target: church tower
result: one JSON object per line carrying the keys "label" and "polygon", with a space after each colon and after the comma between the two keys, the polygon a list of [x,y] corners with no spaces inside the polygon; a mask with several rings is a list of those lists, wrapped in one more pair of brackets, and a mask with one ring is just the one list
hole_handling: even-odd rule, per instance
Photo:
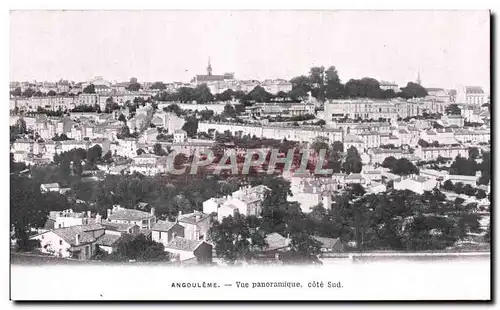
{"label": "church tower", "polygon": [[207,73],[210,77],[212,74],[212,69],[210,61],[210,57],[209,56],[207,69]]}
{"label": "church tower", "polygon": [[420,72],[418,71],[416,83],[420,85],[422,85],[421,82]]}

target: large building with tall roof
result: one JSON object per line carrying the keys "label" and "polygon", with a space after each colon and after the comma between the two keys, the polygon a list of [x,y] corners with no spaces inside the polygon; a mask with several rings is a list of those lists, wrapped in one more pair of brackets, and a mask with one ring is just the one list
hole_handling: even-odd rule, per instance
{"label": "large building with tall roof", "polygon": [[477,86],[462,86],[457,88],[457,91],[455,101],[456,103],[460,103],[480,105],[487,103],[488,99],[487,95],[481,87]]}
{"label": "large building with tall roof", "polygon": [[216,82],[223,82],[229,80],[234,80],[234,73],[225,73],[222,75],[214,75],[212,72],[212,68],[211,63],[209,57],[207,69],[207,74],[201,75],[197,75],[193,78],[191,82],[197,85],[206,84]]}

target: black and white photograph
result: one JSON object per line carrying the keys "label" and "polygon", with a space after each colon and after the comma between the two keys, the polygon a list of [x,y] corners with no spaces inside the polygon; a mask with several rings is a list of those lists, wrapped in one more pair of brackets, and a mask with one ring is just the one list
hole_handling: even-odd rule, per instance
{"label": "black and white photograph", "polygon": [[321,300],[340,301],[396,300],[431,301],[438,300],[491,301],[492,161],[491,11],[485,10],[52,10],[11,10],[9,14],[10,254],[10,299],[14,301],[61,300]]}

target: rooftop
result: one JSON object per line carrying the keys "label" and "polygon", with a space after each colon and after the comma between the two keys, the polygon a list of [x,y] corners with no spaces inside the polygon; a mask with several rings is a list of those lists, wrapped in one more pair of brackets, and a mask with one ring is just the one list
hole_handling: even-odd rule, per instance
{"label": "rooftop", "polygon": [[131,209],[119,208],[119,209],[112,211],[112,212],[108,218],[108,220],[135,220],[146,219],[152,217],[150,213],[142,211]]}
{"label": "rooftop", "polygon": [[202,240],[191,240],[180,237],[177,237],[166,245],[164,249],[172,249],[185,251],[189,251],[191,252],[197,249],[204,241]]}

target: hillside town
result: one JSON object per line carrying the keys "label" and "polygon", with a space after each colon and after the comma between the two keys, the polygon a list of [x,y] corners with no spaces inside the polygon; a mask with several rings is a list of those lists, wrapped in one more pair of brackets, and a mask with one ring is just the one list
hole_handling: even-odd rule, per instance
{"label": "hillside town", "polygon": [[[62,79],[54,82],[20,81],[10,83],[10,208],[12,251],[24,255],[86,261],[111,261],[130,262],[153,261],[184,265],[197,264],[320,263],[326,259],[362,252],[456,252],[489,248],[490,236],[491,170],[491,103],[489,95],[479,86],[459,85],[452,89],[428,87],[417,71],[415,80],[403,85],[366,77],[342,82],[335,66],[315,67],[294,79],[239,80],[235,73],[214,74],[209,58],[205,73],[195,75],[189,82],[141,81],[134,77],[127,81],[110,81],[100,76],[81,83]],[[249,150],[258,150],[268,156],[245,173],[241,172],[242,159]],[[306,159],[307,172],[297,170],[301,159],[296,153],[304,148],[327,158],[319,165],[318,156]],[[276,149],[280,158],[291,156],[291,168],[271,164],[271,152]],[[207,150],[215,159],[189,173],[189,163],[206,159]],[[237,159],[236,173],[221,168],[232,156]],[[173,166],[188,172],[177,174],[170,173]],[[314,173],[320,168],[330,169],[328,174]]]}

